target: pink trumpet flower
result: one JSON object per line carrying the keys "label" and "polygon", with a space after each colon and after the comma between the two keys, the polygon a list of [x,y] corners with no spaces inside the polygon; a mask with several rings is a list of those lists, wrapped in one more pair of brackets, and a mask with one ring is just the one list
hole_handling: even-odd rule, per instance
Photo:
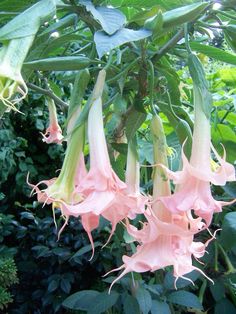
{"label": "pink trumpet flower", "polygon": [[[205,226],[200,217],[195,219],[191,216],[191,211],[175,214],[171,213],[167,207],[162,203],[157,201],[158,197],[171,195],[169,181],[165,176],[161,168],[154,169],[153,188],[153,199],[151,213],[147,211],[144,214],[147,221],[140,230],[133,226],[127,221],[127,231],[139,244],[136,252],[131,256],[123,256],[123,266],[111,271],[124,270],[113,282],[111,286],[126,274],[133,271],[141,273],[148,271],[155,271],[168,266],[173,266],[174,274],[176,280],[180,277],[192,281],[185,276],[184,275],[196,269],[206,276],[202,270],[192,265],[192,257],[200,258],[204,255],[207,246],[212,239],[208,240],[205,244],[193,241],[194,234],[198,232]],[[161,162],[167,165],[165,137],[162,126],[162,122],[158,116],[154,116],[151,126],[154,143],[154,157],[155,163]]]}
{"label": "pink trumpet flower", "polygon": [[[67,206],[62,206],[62,202],[68,204],[73,204],[79,202],[83,200],[84,196],[81,192],[81,187],[78,181],[82,179],[82,176],[86,174],[86,170],[82,150],[83,152],[85,129],[84,125],[82,125],[76,130],[75,130],[71,136],[66,152],[65,158],[59,176],[50,180],[44,180],[40,182],[36,185],[28,184],[33,188],[31,193],[36,192],[38,201],[45,204],[53,204],[53,209],[56,207],[61,209],[62,214],[65,218],[65,223],[59,232],[59,236],[68,221],[70,214],[66,207]],[[42,190],[38,187],[41,185],[46,185],[46,188]]]}
{"label": "pink trumpet flower", "polygon": [[131,152],[129,152],[128,157],[126,176],[127,184],[120,180],[112,168],[110,162],[103,125],[102,103],[101,94],[105,78],[105,72],[103,69],[99,74],[94,93],[97,93],[97,97],[93,97],[94,101],[90,109],[88,119],[88,137],[90,152],[90,168],[88,173],[80,183],[82,190],[80,191],[85,197],[83,201],[72,204],[62,202],[63,211],[73,216],[77,217],[81,216],[83,226],[87,233],[94,253],[94,248],[91,233],[98,225],[100,215],[111,222],[112,228],[111,232],[106,244],[108,243],[115,230],[117,224],[128,216],[134,217],[136,213],[140,213],[144,211],[146,198],[139,193],[139,166],[136,161]]}
{"label": "pink trumpet flower", "polygon": [[49,98],[48,97],[47,101],[49,113],[49,119],[50,121],[49,126],[46,130],[45,134],[41,133],[43,137],[43,139],[42,140],[48,144],[55,143],[60,144],[62,141],[63,140],[62,131],[58,123],[56,107],[53,100]]}
{"label": "pink trumpet flower", "polygon": [[194,210],[195,215],[204,219],[207,227],[209,226],[212,220],[213,213],[222,211],[222,206],[232,204],[235,200],[229,202],[217,201],[212,197],[210,185],[211,183],[215,185],[225,185],[227,181],[235,181],[235,171],[234,166],[225,161],[225,151],[222,159],[212,146],[212,149],[219,163],[215,169],[211,170],[211,157],[210,152],[211,148],[210,126],[210,122],[203,111],[201,106],[198,102],[198,98],[196,94],[195,113],[195,119],[191,157],[189,162],[184,154],[183,149],[182,150],[182,161],[183,167],[182,171],[172,172],[166,166],[162,166],[165,170],[167,175],[177,186],[175,193],[173,195],[161,197],[158,199],[173,213],[185,212],[190,210]]}
{"label": "pink trumpet flower", "polygon": [[[90,152],[90,168],[88,173],[85,178],[81,181],[82,191],[81,191],[85,198],[82,202],[71,205],[64,202],[62,204],[64,211],[70,213],[70,215],[77,217],[81,215],[84,228],[88,234],[92,245],[91,231],[95,229],[98,224],[98,219],[100,215],[111,222],[112,228],[107,244],[115,230],[117,223],[118,223],[129,215],[134,215],[134,212],[142,212],[144,205],[144,201],[142,200],[142,196],[137,194],[137,186],[135,186],[133,190],[129,189],[131,182],[128,182],[128,186],[118,178],[111,166],[104,132],[102,109],[102,104],[101,95],[95,99],[89,111],[88,122],[88,136]],[[132,172],[130,168],[129,169],[130,163],[128,160],[127,179],[129,181],[135,180],[134,184],[137,184],[135,174],[130,178]],[[105,75],[105,71],[101,71],[99,80],[104,83]]]}

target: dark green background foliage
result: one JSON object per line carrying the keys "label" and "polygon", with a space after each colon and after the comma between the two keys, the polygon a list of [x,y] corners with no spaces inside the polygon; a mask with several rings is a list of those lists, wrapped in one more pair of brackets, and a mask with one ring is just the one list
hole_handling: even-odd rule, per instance
{"label": "dark green background foliage", "polygon": [[[223,212],[215,215],[211,229],[212,233],[222,226],[223,230],[217,233],[217,240],[212,242],[203,260],[205,264],[200,267],[215,281],[214,286],[196,271],[188,275],[195,284],[179,279],[175,290],[171,267],[152,273],[128,274],[114,286],[110,295],[106,293],[115,276],[101,277],[108,271],[121,265],[122,254],[132,254],[134,247],[120,223],[111,241],[106,247],[102,247],[109,235],[110,226],[104,219],[93,233],[96,248],[94,258],[90,261],[91,247],[79,219],[70,219],[58,242],[51,206],[39,204],[34,196],[30,198],[30,189],[26,182],[28,172],[30,182],[35,183],[55,177],[62,164],[66,145],[44,144],[40,133],[48,127],[48,112],[45,103],[45,95],[54,98],[57,107],[59,122],[65,133],[68,105],[70,110],[80,103],[85,104],[91,92],[99,70],[104,66],[108,72],[103,96],[105,125],[112,166],[123,180],[128,145],[118,142],[124,131],[129,141],[136,133],[139,151],[140,163],[150,166],[154,162],[150,132],[150,113],[155,107],[163,120],[168,144],[176,153],[169,158],[171,169],[178,170],[181,145],[193,128],[192,80],[187,67],[188,54],[184,42],[184,23],[188,23],[189,45],[202,62],[213,98],[213,105],[211,109],[212,143],[221,154],[220,142],[226,147],[228,161],[232,163],[236,161],[236,82],[235,27],[236,23],[235,4],[229,0],[220,2],[224,5],[217,11],[212,9],[213,2],[202,3],[177,11],[169,11],[185,5],[192,5],[198,1],[186,0],[149,0],[145,1],[127,0],[93,1],[66,1],[57,2],[57,21],[54,17],[46,24],[41,26],[23,66],[22,71],[30,91],[27,97],[18,107],[21,112],[6,112],[0,121],[0,263],[15,260],[18,282],[13,263],[2,283],[0,273],[0,303],[8,303],[12,296],[13,302],[8,305],[8,313],[16,314],[33,313],[88,313],[92,314],[107,313],[143,314],[194,313],[234,314],[236,310],[236,219],[235,206],[226,207]],[[0,26],[37,1],[21,0],[0,1]],[[235,182],[223,187],[213,187],[214,198],[228,200],[236,197]],[[152,192],[152,168],[141,167],[141,186],[144,192]],[[210,236],[206,230],[195,238],[200,241],[208,240]],[[64,223],[59,212],[55,211],[58,229]],[[230,25],[218,29],[213,26],[216,21],[226,22]],[[191,140],[185,146],[185,152],[189,156]],[[88,77],[78,83],[78,73]],[[114,149],[120,153],[117,159],[112,158]],[[90,72],[90,80],[87,73],[79,71],[85,68]],[[77,102],[71,96],[73,90],[77,96]],[[138,227],[141,216],[134,221]],[[107,11],[107,5],[117,7]],[[56,31],[58,36],[49,36]],[[86,159],[88,154],[86,146],[85,151]]]}

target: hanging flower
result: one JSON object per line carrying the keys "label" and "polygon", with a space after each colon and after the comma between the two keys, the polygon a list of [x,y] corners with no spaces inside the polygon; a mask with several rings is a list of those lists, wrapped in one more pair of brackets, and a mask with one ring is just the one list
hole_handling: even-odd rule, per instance
{"label": "hanging flower", "polygon": [[[137,202],[136,187],[132,192],[128,189],[127,185],[118,178],[111,166],[103,127],[102,104],[101,96],[94,101],[94,102],[89,112],[88,121],[88,136],[90,152],[90,168],[88,173],[81,183],[82,188],[82,192],[86,197],[82,202],[70,205],[64,202],[62,203],[62,207],[72,215],[76,217],[80,216],[84,217],[84,221],[86,221],[86,214],[88,214],[94,218],[94,215],[98,216],[102,215],[106,219],[110,221],[112,225],[112,229],[108,241],[114,232],[117,224],[119,222],[128,216],[133,211],[137,211],[144,206],[143,202],[141,200],[141,195],[137,196],[140,198],[140,202]],[[130,169],[127,172],[127,178],[129,176]],[[127,184],[130,188],[131,181]]]}
{"label": "hanging flower", "polygon": [[[86,170],[84,162],[83,153],[85,127],[82,125],[74,131],[71,136],[66,152],[64,161],[59,176],[50,180],[44,180],[35,185],[28,183],[33,189],[31,193],[36,192],[38,201],[45,204],[53,204],[53,208],[59,208],[65,218],[65,223],[62,229],[60,230],[59,235],[64,228],[71,214],[68,210],[66,206],[62,206],[62,203],[70,205],[80,202],[84,199],[84,195],[80,192],[82,189],[78,179],[82,179],[82,176],[86,174]],[[42,190],[38,187],[41,185],[46,185],[46,188]]]}
{"label": "hanging flower", "polygon": [[173,213],[185,212],[190,210],[194,210],[194,214],[204,219],[207,226],[209,226],[212,220],[213,213],[222,211],[222,206],[231,204],[235,201],[230,202],[216,201],[211,194],[211,184],[224,186],[227,181],[235,181],[235,171],[234,166],[225,161],[225,151],[222,159],[213,147],[211,147],[219,163],[215,169],[212,169],[211,164],[211,153],[210,121],[206,116],[199,101],[200,101],[198,93],[195,91],[195,118],[192,149],[190,163],[187,159],[182,148],[182,162],[183,168],[181,171],[173,172],[169,170],[166,166],[161,166],[164,168],[169,179],[171,179],[176,186],[176,190],[173,195],[161,197],[158,199]]}
{"label": "hanging flower", "polygon": [[105,79],[105,72],[103,69],[99,74],[95,88],[99,96],[94,98],[93,103],[89,111],[88,122],[88,137],[90,153],[89,152],[90,162],[90,168],[88,173],[80,183],[82,188],[81,192],[84,196],[84,200],[71,205],[65,202],[61,204],[64,212],[67,212],[71,215],[77,217],[81,216],[83,225],[91,241],[91,231],[98,227],[99,216],[102,216],[106,219],[111,222],[112,228],[110,235],[107,242],[108,243],[115,230],[117,223],[129,216],[134,217],[135,213],[140,213],[144,211],[146,199],[139,192],[139,173],[139,167],[136,160],[129,151],[126,175],[127,184],[120,180],[112,168],[110,162],[103,125],[102,102],[101,96]]}
{"label": "hanging flower", "polygon": [[43,141],[47,143],[48,144],[55,143],[60,144],[62,141],[63,140],[62,131],[58,123],[56,106],[55,105],[54,101],[50,98],[46,98],[46,101],[48,105],[49,115],[49,126],[46,130],[45,134],[42,133],[43,139]]}
{"label": "hanging flower", "polygon": [[[197,259],[202,257],[211,239],[204,244],[200,242],[193,242],[194,234],[202,230],[204,224],[200,218],[193,218],[190,210],[184,213],[172,214],[169,210],[163,203],[157,201],[158,198],[170,195],[170,186],[169,181],[165,176],[161,168],[154,169],[153,184],[153,200],[151,210],[144,213],[146,220],[141,230],[139,230],[127,221],[127,231],[139,244],[135,253],[131,256],[123,256],[123,265],[112,271],[120,270],[124,270],[113,283],[110,288],[111,289],[112,285],[126,274],[133,271],[138,272],[155,271],[163,268],[167,266],[173,266],[173,274],[176,278],[176,281],[179,277],[191,280],[184,276],[193,270],[197,270],[204,274],[201,270],[192,265],[192,257]],[[154,116],[151,125],[154,143],[154,159],[155,163],[161,162],[167,165],[165,137],[161,120],[158,116]]]}
{"label": "hanging flower", "polygon": [[41,24],[49,20],[53,16],[55,15],[56,5],[54,0],[42,0],[22,12],[0,28],[0,40],[2,45],[0,48],[0,114],[4,114],[4,111],[13,109],[13,110],[18,111],[15,105],[25,98],[28,92],[27,86],[22,76],[21,71],[27,55]]}

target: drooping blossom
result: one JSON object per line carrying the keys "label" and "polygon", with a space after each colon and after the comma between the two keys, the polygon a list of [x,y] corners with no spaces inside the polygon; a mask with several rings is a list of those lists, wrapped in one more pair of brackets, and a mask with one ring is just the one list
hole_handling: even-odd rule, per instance
{"label": "drooping blossom", "polygon": [[49,125],[44,134],[42,133],[43,138],[42,140],[48,144],[55,143],[60,144],[62,141],[63,140],[62,131],[58,123],[56,106],[55,105],[54,101],[50,98],[47,98],[46,101],[48,105],[49,115]]}
{"label": "drooping blossom", "polygon": [[[176,187],[175,193],[172,196],[160,197],[160,201],[173,213],[185,212],[189,210],[194,210],[195,215],[199,216],[205,220],[206,226],[209,226],[212,220],[213,213],[222,211],[222,206],[231,204],[235,201],[229,202],[218,201],[214,199],[211,193],[211,184],[224,186],[227,181],[235,181],[235,171],[234,166],[225,161],[225,151],[222,159],[211,145],[210,122],[203,111],[197,91],[195,94],[195,118],[193,138],[192,148],[190,162],[186,157],[182,148],[182,163],[183,167],[181,171],[174,172],[169,170],[166,166],[162,166],[165,170],[168,178],[172,180]],[[218,161],[218,165],[215,169],[211,169],[211,147]]]}
{"label": "drooping blossom", "polygon": [[[103,125],[102,102],[101,95],[95,99],[89,111],[88,122],[88,137],[90,153],[89,152],[90,162],[90,168],[85,178],[81,181],[82,193],[85,197],[83,201],[73,205],[63,202],[62,205],[65,211],[76,217],[82,216],[82,223],[91,240],[91,232],[98,224],[98,219],[100,215],[111,222],[112,228],[108,241],[109,241],[116,228],[117,223],[126,218],[129,214],[134,216],[134,212],[142,211],[145,205],[141,195],[138,195],[136,186],[130,190],[131,182],[127,184],[120,180],[112,168],[110,162]],[[97,82],[101,81],[100,85],[104,84],[105,75],[105,71],[101,70],[99,74],[98,80]],[[128,166],[127,171],[127,178],[130,178],[132,170]],[[132,174],[135,180],[134,184],[137,184],[135,175]],[[136,162],[135,167],[134,171],[136,171]],[[133,179],[126,179],[132,181]],[[128,165],[130,165],[129,160]]]}
{"label": "drooping blossom", "polygon": [[[34,39],[34,36],[28,36],[28,37],[16,39],[11,40],[10,42],[4,43],[0,50],[0,57],[1,61],[0,68],[0,102],[5,106],[5,110],[14,109],[12,110],[18,111],[15,105],[25,98],[28,92],[27,86],[21,74],[21,68],[27,53]],[[25,49],[21,49],[22,46]]]}
{"label": "drooping blossom", "polygon": [[[35,185],[28,183],[33,189],[31,193],[36,192],[38,201],[45,204],[53,204],[53,208],[59,208],[62,214],[65,218],[65,223],[63,227],[60,231],[59,236],[69,219],[70,213],[65,206],[62,206],[62,202],[68,204],[73,204],[82,201],[84,196],[81,192],[80,194],[81,188],[79,182],[86,173],[83,155],[83,151],[85,131],[85,127],[86,126],[82,125],[74,131],[70,138],[63,163],[62,168],[58,177],[48,180],[44,180]],[[47,187],[43,189],[39,187],[43,185]]]}
{"label": "drooping blossom", "polygon": [[[13,110],[18,111],[15,105],[25,98],[28,92],[28,88],[22,76],[21,71],[27,55],[40,26],[50,18],[55,15],[56,5],[54,0],[44,0],[38,2],[26,10],[15,17],[3,26],[0,29],[0,39],[1,43],[0,52],[0,116],[6,111]],[[19,28],[16,28],[17,24]]]}
{"label": "drooping blossom", "polygon": [[[167,266],[173,266],[173,274],[177,280],[179,277],[191,280],[184,276],[193,270],[198,270],[205,276],[203,272],[192,264],[192,258],[200,259],[203,256],[211,239],[205,243],[193,241],[195,234],[202,230],[204,224],[200,218],[193,218],[190,211],[182,213],[174,214],[162,203],[157,201],[160,196],[170,196],[170,184],[162,169],[157,167],[154,171],[153,180],[153,200],[151,210],[144,213],[146,220],[141,230],[139,230],[127,221],[127,231],[139,244],[135,253],[130,256],[123,256],[123,265],[112,271],[123,270],[116,280],[112,282],[111,289],[112,285],[126,274],[133,271],[141,273],[148,271],[155,271],[163,268]],[[154,143],[154,159],[155,163],[161,162],[167,165],[165,136],[164,134],[161,121],[158,116],[154,116],[151,127]]]}

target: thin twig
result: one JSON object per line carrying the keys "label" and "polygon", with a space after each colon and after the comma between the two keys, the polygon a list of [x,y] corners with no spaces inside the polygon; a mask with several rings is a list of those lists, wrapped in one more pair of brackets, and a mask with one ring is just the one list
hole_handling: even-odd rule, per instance
{"label": "thin twig", "polygon": [[68,108],[68,104],[62,100],[57,96],[50,90],[46,89],[44,89],[31,83],[27,83],[27,85],[29,88],[34,90],[39,93],[47,96],[53,99],[57,105],[63,108],[64,110],[64,108]]}
{"label": "thin twig", "polygon": [[152,62],[154,62],[158,60],[163,56],[172,48],[176,45],[181,38],[183,38],[184,34],[184,29],[182,28],[164,45],[156,54],[155,54],[152,60]]}

